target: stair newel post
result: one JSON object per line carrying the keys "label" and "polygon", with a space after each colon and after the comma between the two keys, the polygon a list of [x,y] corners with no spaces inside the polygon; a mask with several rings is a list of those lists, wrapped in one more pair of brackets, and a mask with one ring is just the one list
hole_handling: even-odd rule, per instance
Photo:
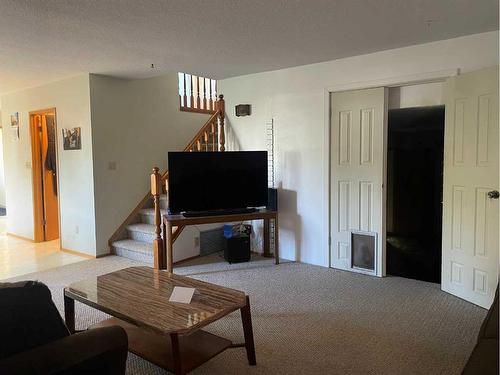
{"label": "stair newel post", "polygon": [[151,176],[151,193],[153,198],[154,204],[154,212],[155,238],[153,241],[154,269],[165,269],[164,262],[163,241],[161,235],[161,225],[162,221],[160,207],[160,197],[162,190],[162,179],[158,167],[154,167]]}
{"label": "stair newel post", "polygon": [[217,109],[219,113],[220,135],[219,133],[220,141],[220,151],[225,151],[225,133],[224,129],[225,111],[225,104],[224,97],[221,93],[221,95],[219,95],[219,99],[217,102]]}

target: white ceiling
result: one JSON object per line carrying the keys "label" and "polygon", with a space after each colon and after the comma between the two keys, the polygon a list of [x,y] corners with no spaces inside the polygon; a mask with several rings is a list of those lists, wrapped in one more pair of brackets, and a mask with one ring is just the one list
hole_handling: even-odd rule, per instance
{"label": "white ceiling", "polygon": [[[85,72],[99,73],[128,78],[143,78],[174,71],[192,72],[219,79],[239,75],[323,61],[498,29],[498,0],[225,0],[64,0],[0,0],[0,94]],[[429,27],[426,20],[434,20]],[[154,62],[156,69],[149,68]]]}

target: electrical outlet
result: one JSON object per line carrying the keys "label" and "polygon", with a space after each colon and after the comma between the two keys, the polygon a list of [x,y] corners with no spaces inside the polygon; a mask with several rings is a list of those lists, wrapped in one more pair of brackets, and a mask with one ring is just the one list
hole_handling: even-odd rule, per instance
{"label": "electrical outlet", "polygon": [[79,227],[77,224],[75,227],[75,234],[79,234]]}
{"label": "electrical outlet", "polygon": [[194,245],[195,247],[199,247],[200,245],[200,237],[196,236],[194,239]]}
{"label": "electrical outlet", "polygon": [[113,161],[109,161],[108,164],[108,169],[111,170],[116,170],[117,168],[117,162]]}

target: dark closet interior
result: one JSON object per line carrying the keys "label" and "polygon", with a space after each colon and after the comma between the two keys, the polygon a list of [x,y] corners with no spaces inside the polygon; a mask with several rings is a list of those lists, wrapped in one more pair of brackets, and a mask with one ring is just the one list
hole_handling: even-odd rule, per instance
{"label": "dark closet interior", "polygon": [[441,281],[442,194],[443,186],[444,111],[444,106],[432,106],[389,110],[388,123],[388,146],[387,179],[388,188],[387,203],[387,274],[437,283]]}

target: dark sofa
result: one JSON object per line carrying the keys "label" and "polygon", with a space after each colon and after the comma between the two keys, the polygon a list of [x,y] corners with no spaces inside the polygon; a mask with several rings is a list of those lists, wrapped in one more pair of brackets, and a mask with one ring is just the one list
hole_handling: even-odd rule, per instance
{"label": "dark sofa", "polygon": [[71,335],[65,325],[56,307],[52,301],[50,291],[44,284],[31,281],[16,283],[6,283],[0,284],[0,349],[0,374],[125,374],[128,342],[126,332],[121,327],[112,327],[93,329]]}
{"label": "dark sofa", "polygon": [[499,326],[498,322],[499,318],[499,304],[498,300],[499,296],[498,286],[494,300],[494,301],[479,331],[477,342],[469,359],[463,371],[463,375],[497,375],[499,372]]}

